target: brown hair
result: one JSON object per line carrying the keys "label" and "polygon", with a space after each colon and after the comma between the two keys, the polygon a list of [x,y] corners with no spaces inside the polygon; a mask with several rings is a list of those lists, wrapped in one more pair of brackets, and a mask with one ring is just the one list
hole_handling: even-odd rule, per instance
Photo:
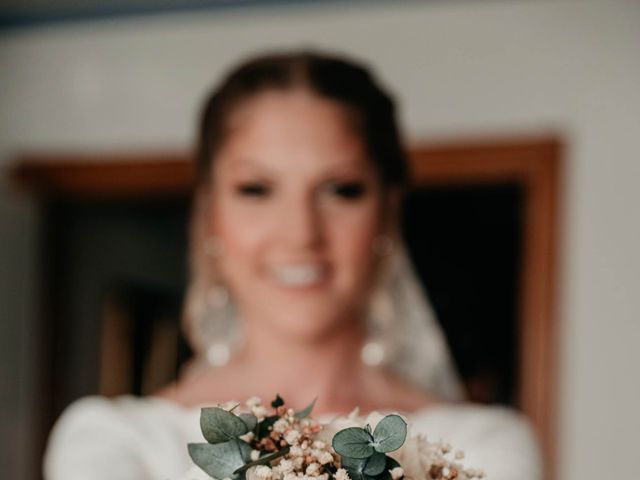
{"label": "brown hair", "polygon": [[230,114],[245,100],[264,91],[274,89],[288,90],[297,87],[303,87],[320,96],[334,101],[346,107],[353,117],[367,149],[385,186],[403,187],[407,180],[407,162],[397,126],[394,101],[390,95],[381,88],[366,67],[350,59],[343,57],[304,50],[285,53],[270,53],[251,58],[234,69],[215,90],[206,101],[201,118],[196,155],[197,175],[199,186],[210,179],[211,165],[217,151],[225,139],[226,127]]}

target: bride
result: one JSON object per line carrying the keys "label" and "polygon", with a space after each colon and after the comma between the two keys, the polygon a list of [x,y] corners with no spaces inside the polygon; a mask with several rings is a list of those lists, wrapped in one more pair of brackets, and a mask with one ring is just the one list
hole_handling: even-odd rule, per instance
{"label": "bride", "polygon": [[407,259],[397,222],[407,182],[407,163],[396,124],[393,101],[366,69],[350,59],[312,52],[290,52],[265,55],[247,61],[232,72],[206,102],[200,127],[197,156],[197,179],[192,226],[192,276],[185,306],[185,329],[197,357],[178,381],[146,399],[85,397],[68,408],[52,431],[43,466],[46,480],[177,478],[191,466],[185,444],[200,439],[198,407],[259,396],[268,401],[277,391],[292,407],[301,407],[317,396],[315,415],[344,414],[358,406],[361,412],[398,411],[407,415],[414,429],[427,434],[431,440],[446,439],[467,452],[466,465],[484,468],[492,480],[539,480],[543,474],[534,435],[523,417],[506,407],[477,406],[462,402],[462,393],[443,338]]}

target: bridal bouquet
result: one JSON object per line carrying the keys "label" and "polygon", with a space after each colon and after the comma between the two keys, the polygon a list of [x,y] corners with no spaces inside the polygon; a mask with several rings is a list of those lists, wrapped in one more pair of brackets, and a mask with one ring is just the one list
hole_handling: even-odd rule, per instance
{"label": "bridal bouquet", "polygon": [[189,454],[195,465],[182,480],[334,480],[468,480],[485,477],[483,471],[464,468],[457,462],[463,458],[462,451],[452,454],[450,445],[428,442],[424,436],[407,436],[407,423],[399,414],[383,416],[374,412],[364,420],[356,410],[346,417],[340,417],[324,425],[310,416],[315,401],[302,411],[297,412],[287,407],[281,397],[277,396],[268,410],[257,397],[250,398],[241,412],[237,404],[201,409],[200,426],[207,443],[188,444]]}

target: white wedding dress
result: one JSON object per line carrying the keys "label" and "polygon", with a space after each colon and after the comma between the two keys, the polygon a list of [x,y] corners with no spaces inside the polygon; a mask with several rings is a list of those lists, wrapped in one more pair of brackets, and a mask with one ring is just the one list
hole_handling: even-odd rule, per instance
{"label": "white wedding dress", "polygon": [[[434,442],[442,440],[451,443],[454,448],[465,452],[464,467],[484,469],[489,480],[543,480],[543,468],[537,440],[524,416],[507,407],[474,405],[457,401],[462,397],[462,387],[455,371],[445,338],[418,280],[402,244],[392,254],[389,271],[372,305],[372,334],[383,339],[389,366],[411,383],[450,402],[409,414],[411,432],[425,434],[428,440]],[[44,480],[165,480],[181,478],[193,465],[187,453],[187,443],[204,441],[199,427],[199,408],[188,409],[157,397],[139,398],[127,395],[112,400],[96,396],[78,400],[64,412],[51,433],[44,461]],[[216,333],[231,331],[233,325],[224,324]],[[195,333],[202,341],[207,339],[207,330]],[[329,421],[332,416],[321,416],[318,420]]]}
{"label": "white wedding dress", "polygon": [[[182,407],[163,399],[125,396],[110,400],[100,397],[87,397],[72,404],[59,419],[52,432],[44,461],[44,480],[165,480],[181,478],[193,465],[187,453],[187,442],[204,442],[199,425],[200,409]],[[464,466],[468,468],[482,468],[490,480],[543,480],[542,463],[536,440],[528,423],[520,413],[505,407],[450,403],[428,408],[412,413],[408,417],[412,433],[423,433],[431,441],[443,440],[452,444],[453,448],[465,451]],[[320,421],[328,421],[331,416],[319,416]]]}

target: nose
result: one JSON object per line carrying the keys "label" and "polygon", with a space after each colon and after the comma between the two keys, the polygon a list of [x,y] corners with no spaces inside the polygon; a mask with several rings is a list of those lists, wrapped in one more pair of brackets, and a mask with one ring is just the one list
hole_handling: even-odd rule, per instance
{"label": "nose", "polygon": [[288,246],[298,249],[309,249],[316,248],[321,244],[322,238],[322,220],[315,202],[309,198],[299,198],[290,201],[290,204],[285,206],[283,210],[283,221],[281,225],[281,237],[285,239]]}

